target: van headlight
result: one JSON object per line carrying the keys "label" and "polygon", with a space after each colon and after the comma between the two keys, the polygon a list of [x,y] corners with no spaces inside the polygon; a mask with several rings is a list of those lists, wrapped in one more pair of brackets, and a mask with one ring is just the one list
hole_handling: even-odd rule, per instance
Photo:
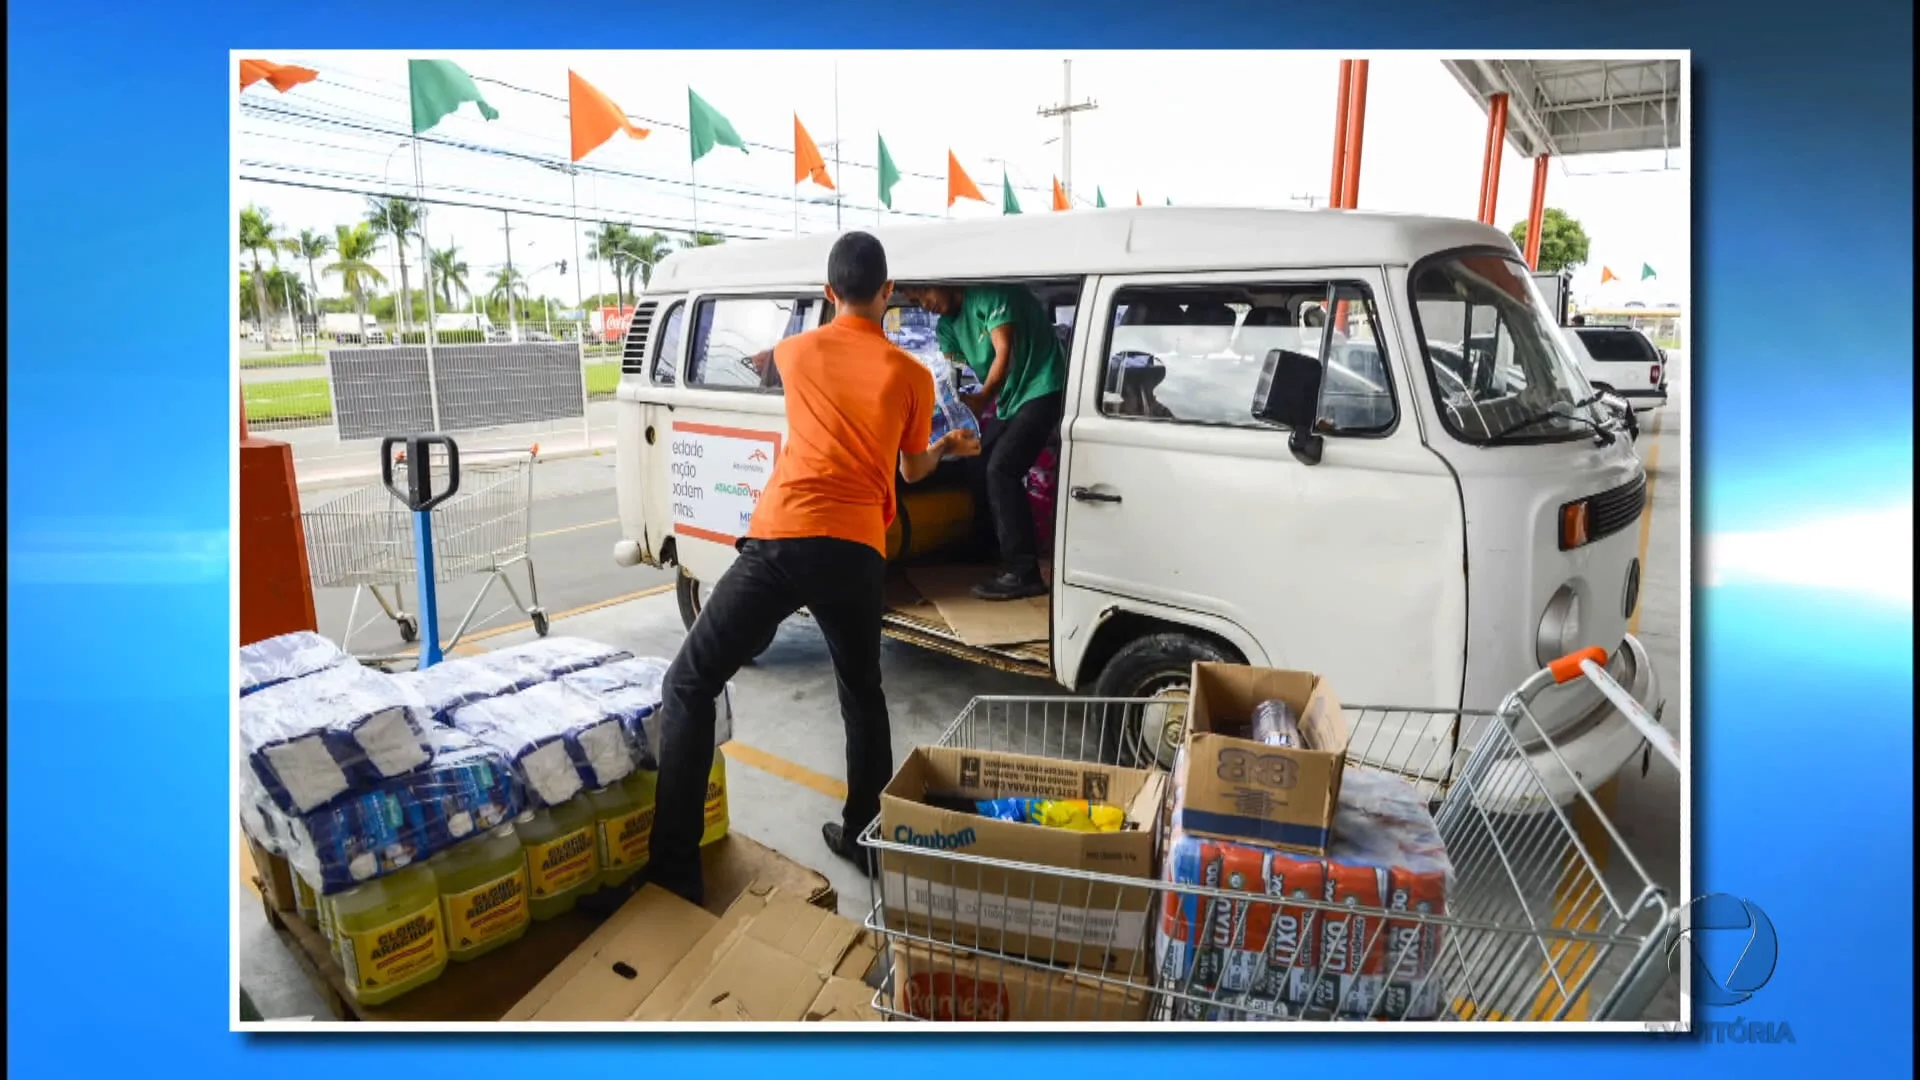
{"label": "van headlight", "polygon": [[1571,585],[1563,585],[1551,597],[1541,618],[1537,633],[1536,658],[1543,667],[1581,648],[1580,600]]}

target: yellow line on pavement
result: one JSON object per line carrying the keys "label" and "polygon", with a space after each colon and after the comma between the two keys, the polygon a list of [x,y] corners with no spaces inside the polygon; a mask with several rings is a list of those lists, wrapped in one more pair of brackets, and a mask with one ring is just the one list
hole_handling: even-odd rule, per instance
{"label": "yellow line on pavement", "polygon": [[836,779],[775,755],[741,743],[729,741],[720,748],[728,760],[740,763],[814,791],[835,800],[844,801],[847,795],[846,784]]}
{"label": "yellow line on pavement", "polygon": [[531,538],[542,538],[560,535],[568,533],[618,524],[619,519],[615,518],[558,528],[531,534]]}
{"label": "yellow line on pavement", "polygon": [[[1605,896],[1601,882],[1593,880],[1585,865],[1570,851],[1557,889],[1554,926],[1597,932]],[[1642,597],[1629,621],[1628,633],[1637,635],[1644,606],[1644,587],[1654,505],[1654,490],[1660,447],[1657,440],[1663,413],[1656,413],[1649,432],[1654,441],[1645,460],[1646,500],[1641,522],[1637,556],[1642,569]],[[1600,874],[1606,871],[1612,842],[1606,830],[1584,802],[1577,802],[1571,809],[1577,836]],[[1554,967],[1566,985],[1576,984],[1599,959],[1596,946],[1565,941],[1556,947]],[[1616,775],[1593,792],[1594,803],[1611,821],[1617,807],[1620,778]],[[1564,996],[1550,983],[1534,1012],[1534,1019],[1552,1019],[1564,1003]],[[1589,995],[1583,994],[1567,1013],[1567,1020],[1587,1020]]]}

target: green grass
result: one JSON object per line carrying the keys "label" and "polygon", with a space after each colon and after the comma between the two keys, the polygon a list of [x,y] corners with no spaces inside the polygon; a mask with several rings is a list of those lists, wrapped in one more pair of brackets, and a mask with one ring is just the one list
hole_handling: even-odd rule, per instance
{"label": "green grass", "polygon": [[296,420],[324,421],[331,418],[330,382],[324,378],[304,378],[278,381],[243,384],[243,397],[246,416],[249,423]]}
{"label": "green grass", "polygon": [[239,366],[243,369],[255,369],[306,366],[320,366],[326,362],[323,354],[310,352],[276,352],[247,355],[241,358]]}
{"label": "green grass", "polygon": [[585,366],[585,376],[586,386],[589,397],[601,397],[612,396],[616,391],[621,375],[621,368],[618,362],[592,363]]}

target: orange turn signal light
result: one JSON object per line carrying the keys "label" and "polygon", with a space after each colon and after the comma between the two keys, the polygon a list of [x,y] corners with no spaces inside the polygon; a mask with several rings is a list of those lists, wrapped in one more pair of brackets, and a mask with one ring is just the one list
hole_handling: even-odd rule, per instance
{"label": "orange turn signal light", "polygon": [[1586,499],[1563,505],[1560,515],[1559,544],[1561,550],[1571,550],[1585,545],[1589,540],[1589,506]]}

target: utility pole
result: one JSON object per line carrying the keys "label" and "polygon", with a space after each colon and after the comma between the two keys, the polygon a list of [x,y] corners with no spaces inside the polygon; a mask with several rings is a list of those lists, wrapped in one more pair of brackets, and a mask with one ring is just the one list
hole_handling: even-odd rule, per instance
{"label": "utility pole", "polygon": [[505,236],[507,258],[505,287],[509,311],[509,328],[511,339],[518,342],[517,318],[515,305],[513,266],[511,256],[511,220],[509,211],[503,210],[503,232]]}
{"label": "utility pole", "polygon": [[1060,117],[1062,125],[1062,165],[1061,186],[1070,203],[1072,196],[1072,143],[1071,118],[1074,113],[1098,109],[1098,103],[1091,99],[1079,102],[1073,102],[1071,86],[1071,60],[1063,60],[1064,91],[1061,103],[1040,108],[1037,113],[1044,118]]}
{"label": "utility pole", "polygon": [[[833,143],[834,165],[833,175],[836,179],[836,183],[844,187],[845,179],[842,173],[840,151],[840,129],[838,67],[836,59],[833,66],[834,112],[834,134]],[[834,202],[836,234],[841,230],[841,201],[837,196]],[[840,189],[836,189],[836,197]]]}

